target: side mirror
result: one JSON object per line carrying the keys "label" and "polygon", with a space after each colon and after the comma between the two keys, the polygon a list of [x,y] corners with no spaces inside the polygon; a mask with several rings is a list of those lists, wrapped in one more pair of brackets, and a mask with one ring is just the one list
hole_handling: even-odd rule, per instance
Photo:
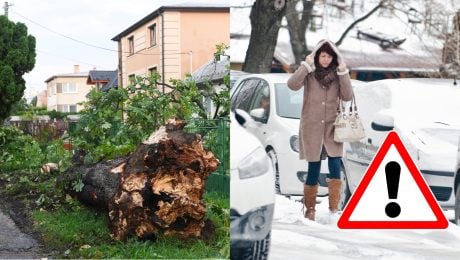
{"label": "side mirror", "polygon": [[250,115],[257,121],[261,121],[261,122],[265,120],[265,109],[263,108],[258,108],[254,109],[250,111]]}
{"label": "side mirror", "polygon": [[246,128],[250,125],[254,125],[255,123],[254,121],[249,114],[245,111],[241,109],[236,109],[235,112],[235,118],[240,125]]}
{"label": "side mirror", "polygon": [[392,111],[388,110],[382,110],[377,113],[374,118],[371,124],[372,129],[376,131],[389,131],[394,129],[394,117]]}

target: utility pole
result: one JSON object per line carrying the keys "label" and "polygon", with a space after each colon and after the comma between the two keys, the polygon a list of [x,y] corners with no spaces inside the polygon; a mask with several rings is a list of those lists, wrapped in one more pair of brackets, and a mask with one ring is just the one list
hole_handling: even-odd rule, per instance
{"label": "utility pole", "polygon": [[13,6],[13,4],[9,4],[6,0],[6,2],[4,2],[4,8],[3,6],[5,16],[8,18],[8,10],[10,6]]}

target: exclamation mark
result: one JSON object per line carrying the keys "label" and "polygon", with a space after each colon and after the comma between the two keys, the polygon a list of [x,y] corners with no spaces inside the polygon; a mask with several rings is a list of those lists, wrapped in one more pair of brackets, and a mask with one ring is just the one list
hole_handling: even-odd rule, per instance
{"label": "exclamation mark", "polygon": [[[399,164],[394,161],[390,161],[392,162],[387,163],[385,167],[386,179],[387,183],[387,187],[389,199],[397,199],[399,185],[400,173],[401,169]],[[385,210],[385,212],[389,218],[394,218],[400,215],[401,209],[398,203],[394,202],[391,202],[386,205]]]}

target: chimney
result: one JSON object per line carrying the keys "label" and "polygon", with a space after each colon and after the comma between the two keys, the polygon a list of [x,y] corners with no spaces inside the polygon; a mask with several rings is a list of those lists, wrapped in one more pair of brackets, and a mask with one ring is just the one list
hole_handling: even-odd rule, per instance
{"label": "chimney", "polygon": [[79,65],[74,65],[74,73],[79,73],[80,72],[80,68]]}

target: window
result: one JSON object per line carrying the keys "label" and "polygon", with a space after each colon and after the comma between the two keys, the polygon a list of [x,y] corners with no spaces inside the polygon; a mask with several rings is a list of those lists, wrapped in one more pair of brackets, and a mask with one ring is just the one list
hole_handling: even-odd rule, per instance
{"label": "window", "polygon": [[58,93],[77,93],[77,84],[75,83],[56,83],[56,84],[53,89],[53,94]]}
{"label": "window", "polygon": [[233,94],[232,98],[232,112],[236,109],[241,109],[249,113],[249,110],[251,106],[253,95],[256,89],[260,82],[259,79],[254,78],[250,78],[240,83],[237,90],[238,92]]}
{"label": "window", "polygon": [[135,81],[135,74],[130,74],[132,75],[128,75],[128,85],[134,85]]}
{"label": "window", "polygon": [[255,109],[263,109],[263,116],[261,119],[261,123],[266,123],[268,119],[270,110],[270,97],[269,92],[270,92],[268,83],[263,80],[261,80],[261,82],[258,87],[255,94],[254,93],[253,100],[254,100],[251,105],[250,110],[251,111]]}
{"label": "window", "polygon": [[133,55],[134,53],[134,37],[132,36],[128,38],[128,43],[129,47],[128,45],[129,51],[129,55]]}
{"label": "window", "polygon": [[73,112],[73,113],[77,112],[77,106],[75,105],[71,105],[65,104],[63,105],[59,105],[57,106],[57,110],[61,112]]}
{"label": "window", "polygon": [[155,46],[157,44],[156,41],[156,23],[152,25],[149,28],[150,42],[150,46]]}
{"label": "window", "polygon": [[156,87],[158,80],[159,82],[159,77],[158,73],[157,68],[155,65],[154,67],[152,67],[148,69],[148,74],[149,72],[148,76],[151,81],[155,81],[153,82]]}
{"label": "window", "polygon": [[77,112],[77,106],[75,105],[71,105],[67,106],[69,107],[69,112]]}
{"label": "window", "polygon": [[150,76],[157,73],[158,71],[157,72],[157,67],[155,66],[153,67],[148,69],[149,73],[149,77]]}
{"label": "window", "polygon": [[76,83],[62,83],[62,93],[77,93],[77,87]]}

